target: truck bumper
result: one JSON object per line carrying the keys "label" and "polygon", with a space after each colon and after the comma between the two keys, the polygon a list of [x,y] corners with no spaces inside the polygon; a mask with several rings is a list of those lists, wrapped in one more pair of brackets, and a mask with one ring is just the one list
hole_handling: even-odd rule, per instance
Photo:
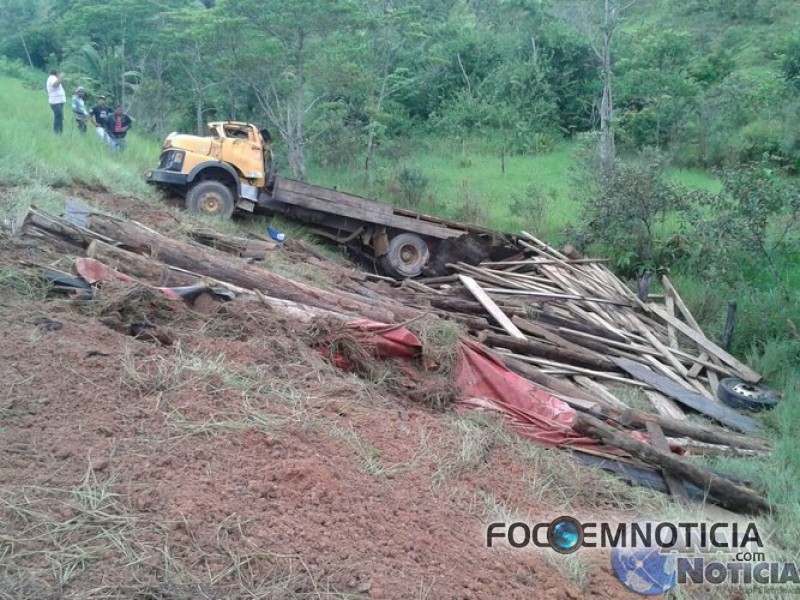
{"label": "truck bumper", "polygon": [[181,186],[187,186],[188,177],[186,174],[173,171],[169,171],[164,169],[155,169],[147,174],[146,179],[148,183]]}

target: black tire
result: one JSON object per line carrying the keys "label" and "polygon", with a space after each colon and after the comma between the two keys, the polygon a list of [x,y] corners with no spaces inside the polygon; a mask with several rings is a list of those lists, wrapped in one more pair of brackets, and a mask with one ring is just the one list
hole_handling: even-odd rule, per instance
{"label": "black tire", "polygon": [[198,183],[193,186],[186,195],[186,208],[191,213],[208,215],[226,219],[231,218],[235,207],[233,194],[229,188],[221,182],[212,180],[206,180]]}
{"label": "black tire", "polygon": [[781,400],[778,392],[761,384],[751,384],[737,378],[725,378],[720,381],[717,391],[718,398],[727,405],[733,408],[754,411],[758,411],[774,407]]}
{"label": "black tire", "polygon": [[420,275],[430,256],[428,245],[420,236],[410,233],[401,233],[390,240],[387,254],[380,258],[380,264],[383,271],[388,275],[399,279],[403,279]]}

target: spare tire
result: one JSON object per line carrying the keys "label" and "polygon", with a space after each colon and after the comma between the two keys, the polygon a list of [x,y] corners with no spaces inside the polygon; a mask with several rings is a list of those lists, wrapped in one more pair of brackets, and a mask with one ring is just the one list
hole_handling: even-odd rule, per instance
{"label": "spare tire", "polygon": [[389,241],[387,254],[379,258],[381,267],[387,275],[400,279],[415,277],[421,274],[424,267],[429,260],[430,252],[427,244],[420,236],[410,233],[401,233]]}
{"label": "spare tire", "polygon": [[186,195],[186,209],[192,213],[213,216],[229,220],[235,209],[233,192],[220,181],[212,180],[204,180],[194,185]]}
{"label": "spare tire", "polygon": [[732,408],[754,411],[758,411],[774,407],[780,400],[780,393],[764,385],[748,383],[738,378],[725,378],[720,381],[717,391],[718,398],[724,403]]}

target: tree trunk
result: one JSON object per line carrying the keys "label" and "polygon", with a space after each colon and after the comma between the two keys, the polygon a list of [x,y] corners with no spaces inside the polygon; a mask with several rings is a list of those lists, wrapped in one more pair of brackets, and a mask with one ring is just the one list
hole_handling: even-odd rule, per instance
{"label": "tree trunk", "polygon": [[613,123],[612,61],[611,52],[611,45],[616,24],[615,8],[611,4],[610,0],[605,0],[602,46],[601,64],[603,89],[602,94],[600,113],[601,123],[601,131],[599,151],[602,176],[606,182],[611,178],[615,157],[615,149]]}

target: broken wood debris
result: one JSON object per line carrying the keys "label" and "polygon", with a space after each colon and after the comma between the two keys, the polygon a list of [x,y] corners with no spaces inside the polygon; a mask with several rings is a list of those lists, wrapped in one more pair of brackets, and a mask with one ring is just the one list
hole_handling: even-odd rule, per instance
{"label": "broken wood debris", "polygon": [[[732,452],[746,455],[770,451],[768,443],[756,436],[758,422],[719,403],[715,398],[719,377],[737,377],[751,383],[761,380],[760,375],[705,336],[667,276],[661,278],[665,293],[637,295],[605,266],[605,260],[580,257],[574,250],[561,253],[525,231],[517,240],[520,252],[507,261],[450,264],[453,275],[400,282],[337,265],[316,253],[287,249],[257,235],[255,240],[223,235],[207,228],[185,231],[191,242],[163,235],[139,223],[98,214],[89,214],[83,227],[32,208],[13,233],[41,240],[66,253],[94,258],[121,272],[154,287],[207,283],[253,299],[302,322],[320,318],[367,319],[388,323],[410,322],[426,314],[457,321],[505,366],[578,411],[573,428],[627,454],[626,461],[659,467],[670,490],[684,501],[682,492],[686,482],[707,491],[717,502],[745,511],[768,510],[769,504],[755,493],[673,455],[666,444],[685,439],[695,453]],[[282,251],[305,258],[331,275],[332,282],[323,288],[277,274],[247,261]],[[731,432],[717,425],[688,422],[685,407],[746,435]],[[652,413],[631,409],[651,401]],[[649,432],[650,445],[639,440]]]}

